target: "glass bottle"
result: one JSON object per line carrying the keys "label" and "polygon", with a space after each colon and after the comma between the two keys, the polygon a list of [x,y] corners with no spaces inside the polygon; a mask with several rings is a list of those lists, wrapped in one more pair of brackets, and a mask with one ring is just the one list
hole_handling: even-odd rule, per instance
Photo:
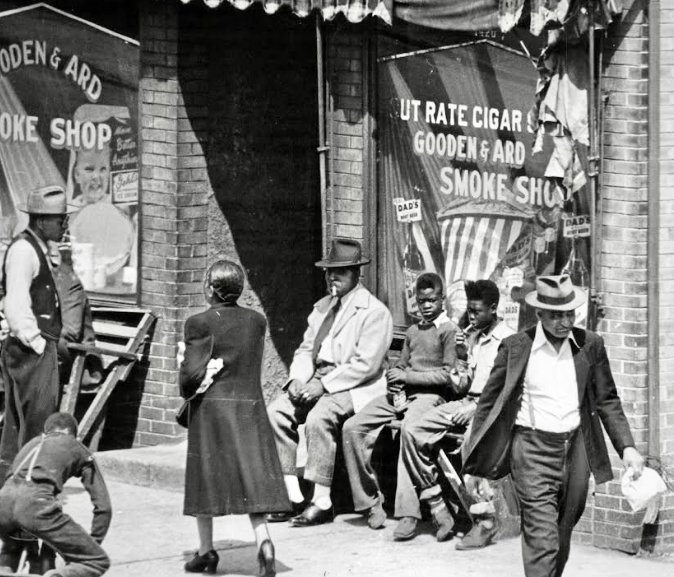
{"label": "glass bottle", "polygon": [[585,288],[589,287],[589,271],[582,257],[577,250],[576,243],[576,239],[573,239],[572,246],[568,261],[562,272],[568,274],[574,286]]}
{"label": "glass bottle", "polygon": [[405,289],[406,310],[408,314],[413,317],[419,317],[419,312],[418,305],[416,299],[416,279],[424,270],[424,265],[423,258],[416,242],[413,231],[413,223],[409,222],[407,230],[407,241],[403,257],[403,270]]}

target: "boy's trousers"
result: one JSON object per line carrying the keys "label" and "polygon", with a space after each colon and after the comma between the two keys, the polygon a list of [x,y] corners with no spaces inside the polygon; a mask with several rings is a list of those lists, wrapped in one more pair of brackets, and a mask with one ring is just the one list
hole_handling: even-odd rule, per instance
{"label": "boy's trousers", "polygon": [[97,577],[103,574],[110,566],[109,558],[99,544],[78,524],[62,511],[61,505],[54,495],[54,488],[49,484],[10,478],[0,491],[0,534],[4,541],[21,529],[42,540],[60,554],[66,562],[66,566],[57,572],[63,577]]}

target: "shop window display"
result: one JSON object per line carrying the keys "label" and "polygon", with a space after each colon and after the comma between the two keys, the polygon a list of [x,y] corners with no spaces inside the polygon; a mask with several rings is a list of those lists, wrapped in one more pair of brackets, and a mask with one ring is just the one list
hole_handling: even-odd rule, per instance
{"label": "shop window display", "polygon": [[[552,122],[539,131],[538,118],[532,115],[539,75],[530,54],[538,53],[540,41],[518,30],[509,34],[479,35],[435,32],[409,26],[404,33],[381,31],[378,41],[377,77],[378,117],[378,220],[384,225],[378,246],[378,283],[400,329],[412,323],[417,313],[409,295],[419,271],[436,271],[446,282],[446,309],[458,323],[465,312],[464,280],[491,279],[501,288],[500,314],[514,331],[534,323],[533,311],[523,303],[525,294],[533,289],[536,275],[569,273],[576,285],[589,290],[591,267],[589,198],[585,170],[587,143]],[[580,311],[578,324],[586,323],[587,311]]]}
{"label": "shop window display", "polygon": [[[0,233],[5,249],[12,236],[25,227],[24,215],[19,211],[29,190],[41,185],[56,184],[66,189],[68,201],[75,209],[70,220],[68,239],[72,251],[73,265],[85,288],[94,298],[135,301],[137,297],[139,173],[137,107],[139,68],[139,47],[137,41],[116,31],[112,12],[102,10],[103,22],[87,20],[91,15],[79,15],[80,4],[63,1],[52,6],[42,4],[0,12],[0,128]],[[128,28],[125,20],[119,27]]]}

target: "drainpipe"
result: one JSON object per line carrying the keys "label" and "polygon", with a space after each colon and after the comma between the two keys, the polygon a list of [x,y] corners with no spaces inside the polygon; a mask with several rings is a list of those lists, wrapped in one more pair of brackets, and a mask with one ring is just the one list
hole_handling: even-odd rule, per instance
{"label": "drainpipe", "polygon": [[588,166],[590,211],[591,217],[590,223],[591,229],[590,239],[592,260],[589,287],[590,301],[588,305],[588,327],[595,331],[598,315],[598,303],[597,290],[599,274],[599,267],[597,233],[598,228],[597,217],[597,185],[599,158],[597,148],[596,93],[596,86],[595,55],[596,51],[595,42],[594,9],[590,4],[588,17],[589,21],[588,28],[588,74],[589,78],[587,99],[588,105],[588,122],[589,134]]}
{"label": "drainpipe", "polygon": [[660,0],[650,0],[648,12],[648,168],[647,260],[648,294],[647,308],[648,328],[648,361],[647,365],[648,377],[648,457],[659,460],[660,456],[660,397],[659,338],[660,331],[659,316],[659,282],[660,208],[660,171],[659,162],[660,154],[659,123],[660,101],[660,18],[661,4]]}
{"label": "drainpipe", "polygon": [[322,253],[323,255],[327,247],[328,237],[327,191],[326,162],[326,156],[329,149],[326,145],[325,128],[326,124],[325,113],[325,97],[326,87],[324,77],[323,32],[320,13],[317,13],[315,21],[316,39],[317,84],[318,124],[318,139],[319,143],[317,149],[319,159],[320,197],[321,209]]}

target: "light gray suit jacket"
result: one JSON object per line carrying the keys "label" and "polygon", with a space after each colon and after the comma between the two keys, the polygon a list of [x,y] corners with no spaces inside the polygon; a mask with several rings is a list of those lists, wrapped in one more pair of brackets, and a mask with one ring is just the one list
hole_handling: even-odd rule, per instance
{"label": "light gray suit jacket", "polygon": [[[358,284],[352,297],[347,304],[340,312],[332,328],[332,354],[336,367],[320,379],[328,394],[346,391],[351,392],[355,410],[359,410],[375,397],[385,394],[386,388],[386,381],[383,367],[386,354],[391,344],[393,332],[392,317],[387,307],[362,286]],[[317,302],[308,318],[308,325],[301,344],[295,353],[289,372],[289,381],[297,379],[305,383],[309,381],[315,372],[313,357],[314,340],[323,321],[330,308],[331,296],[326,296]]]}

